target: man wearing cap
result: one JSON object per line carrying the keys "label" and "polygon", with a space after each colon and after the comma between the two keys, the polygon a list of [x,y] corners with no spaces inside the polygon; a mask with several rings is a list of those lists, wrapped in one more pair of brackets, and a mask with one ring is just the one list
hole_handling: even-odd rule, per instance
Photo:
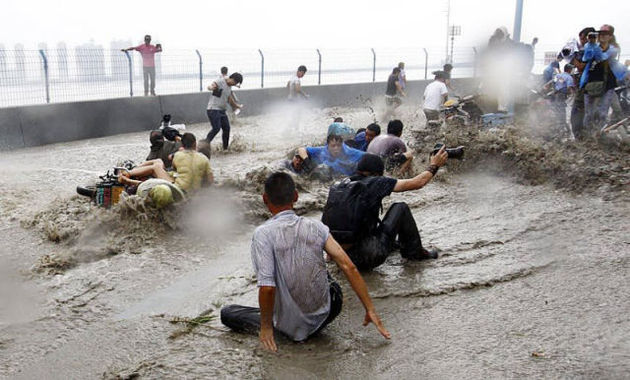
{"label": "man wearing cap", "polygon": [[437,251],[423,248],[417,227],[409,206],[403,202],[397,202],[392,204],[382,220],[378,219],[382,206],[382,199],[394,192],[401,192],[417,190],[426,185],[437,173],[439,168],[446,163],[448,156],[443,146],[430,160],[430,165],[425,171],[410,179],[397,179],[383,176],[384,170],[384,163],[378,155],[367,153],[360,160],[357,169],[357,174],[344,181],[360,181],[366,188],[361,196],[368,202],[367,209],[360,227],[361,234],[349,239],[347,232],[335,230],[333,226],[339,224],[327,214],[328,201],[321,220],[330,227],[330,232],[346,251],[353,262],[360,270],[370,270],[382,264],[393,251],[397,236],[400,247],[401,256],[410,260],[434,259],[438,257]]}
{"label": "man wearing cap", "polygon": [[239,86],[243,80],[241,73],[235,72],[226,79],[223,77],[219,77],[208,86],[208,90],[212,92],[207,109],[207,115],[212,127],[206,138],[207,142],[211,142],[218,132],[222,129],[222,135],[223,149],[227,150],[229,145],[230,125],[226,112],[228,104],[236,111],[242,108],[242,105],[237,103],[232,92],[232,86]]}
{"label": "man wearing cap", "polygon": [[150,93],[153,97],[156,95],[155,90],[155,53],[162,52],[162,48],[161,44],[154,45],[150,44],[151,40],[151,35],[145,35],[143,44],[133,47],[122,49],[122,51],[136,50],[141,54],[143,62],[144,95],[144,96],[148,96],[150,86]]}
{"label": "man wearing cap", "polygon": [[445,83],[446,75],[443,71],[434,71],[435,78],[434,81],[425,87],[424,96],[424,101],[423,110],[427,120],[427,126],[429,121],[438,120],[439,118],[439,110],[442,105],[448,98],[448,89]]}

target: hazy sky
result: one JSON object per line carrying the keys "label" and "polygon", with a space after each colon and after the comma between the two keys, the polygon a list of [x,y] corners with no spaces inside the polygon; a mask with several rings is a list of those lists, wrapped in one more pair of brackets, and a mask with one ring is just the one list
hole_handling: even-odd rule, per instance
{"label": "hazy sky", "polygon": [[[144,34],[149,33],[166,48],[258,47],[307,48],[382,47],[439,47],[445,45],[446,17],[446,0],[349,1],[333,0],[299,1],[263,1],[259,0],[203,1],[182,0],[174,1],[114,0],[104,1],[74,0],[55,1],[45,0],[1,0],[3,20],[0,24],[0,43],[11,49],[15,43],[22,43],[27,48],[36,48],[38,42],[46,42],[52,48],[61,40],[71,46],[90,41],[107,46],[114,39],[130,39],[135,43],[140,43]],[[540,37],[540,46],[561,45],[585,26],[598,27],[605,23],[615,25],[617,37],[623,48],[630,43],[630,26],[626,21],[630,11],[630,2],[622,0],[574,1],[524,0],[522,40],[529,41],[535,36]],[[504,24],[512,32],[516,0],[451,0],[451,23],[462,26],[462,36],[457,39],[456,46],[471,46],[486,40],[495,28]]]}

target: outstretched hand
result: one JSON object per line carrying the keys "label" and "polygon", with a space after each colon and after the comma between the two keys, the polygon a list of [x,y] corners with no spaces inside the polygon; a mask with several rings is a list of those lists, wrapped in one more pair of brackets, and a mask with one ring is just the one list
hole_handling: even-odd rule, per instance
{"label": "outstretched hand", "polygon": [[430,163],[432,165],[436,165],[439,167],[443,166],[446,162],[448,158],[448,155],[446,151],[445,152],[446,147],[442,146],[441,148],[435,155],[431,156]]}
{"label": "outstretched hand", "polygon": [[381,335],[387,339],[391,339],[391,335],[386,329],[378,316],[375,311],[371,310],[367,310],[369,311],[366,311],[365,320],[364,318],[363,326],[367,326],[369,323],[373,323],[381,334]]}

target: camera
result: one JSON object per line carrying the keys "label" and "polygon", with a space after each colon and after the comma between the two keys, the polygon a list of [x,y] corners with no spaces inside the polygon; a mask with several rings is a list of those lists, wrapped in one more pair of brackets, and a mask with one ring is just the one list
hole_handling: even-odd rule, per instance
{"label": "camera", "polygon": [[587,37],[589,40],[593,40],[597,39],[599,33],[597,32],[592,32],[588,33]]}
{"label": "camera", "polygon": [[[449,159],[463,159],[464,153],[464,146],[459,146],[455,148],[449,148],[445,149]],[[437,154],[440,149],[445,145],[441,143],[437,143],[434,147],[434,149],[431,154],[432,155],[433,155]]]}
{"label": "camera", "polygon": [[212,95],[216,97],[221,97],[222,95],[223,89],[218,87],[212,91]]}

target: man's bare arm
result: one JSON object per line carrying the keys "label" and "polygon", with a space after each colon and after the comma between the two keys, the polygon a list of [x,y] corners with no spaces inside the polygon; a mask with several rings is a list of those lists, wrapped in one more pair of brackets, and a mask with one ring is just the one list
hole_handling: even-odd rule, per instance
{"label": "man's bare arm", "polygon": [[231,106],[231,107],[235,109],[243,107],[241,106],[243,105],[236,103],[236,102],[233,96],[233,94],[230,94],[228,98],[228,102]]}
{"label": "man's bare arm", "polygon": [[218,86],[216,82],[212,82],[207,88],[209,91],[213,91],[218,88]]}
{"label": "man's bare arm", "polygon": [[[433,174],[427,170],[410,179],[397,180],[396,184],[393,190],[395,192],[401,192],[420,189],[424,186],[433,178]],[[445,150],[445,145],[436,154],[431,157],[430,164],[435,165],[439,167],[443,166],[446,161],[448,156]]]}
{"label": "man's bare arm", "polygon": [[407,96],[406,95],[399,81],[396,81],[395,84],[397,92],[403,96]]}
{"label": "man's bare arm", "polygon": [[387,339],[391,337],[390,333],[386,330],[376,312],[368,293],[367,287],[359,272],[345,252],[331,235],[326,241],[324,249],[335,262],[345,275],[364,307],[366,312],[365,318],[363,324],[365,326],[371,322],[375,325],[379,332]]}
{"label": "man's bare arm", "polygon": [[261,327],[259,335],[259,339],[264,348],[276,352],[277,348],[273,334],[273,312],[275,296],[275,287],[267,286],[261,286],[259,289],[259,302],[261,317]]}

